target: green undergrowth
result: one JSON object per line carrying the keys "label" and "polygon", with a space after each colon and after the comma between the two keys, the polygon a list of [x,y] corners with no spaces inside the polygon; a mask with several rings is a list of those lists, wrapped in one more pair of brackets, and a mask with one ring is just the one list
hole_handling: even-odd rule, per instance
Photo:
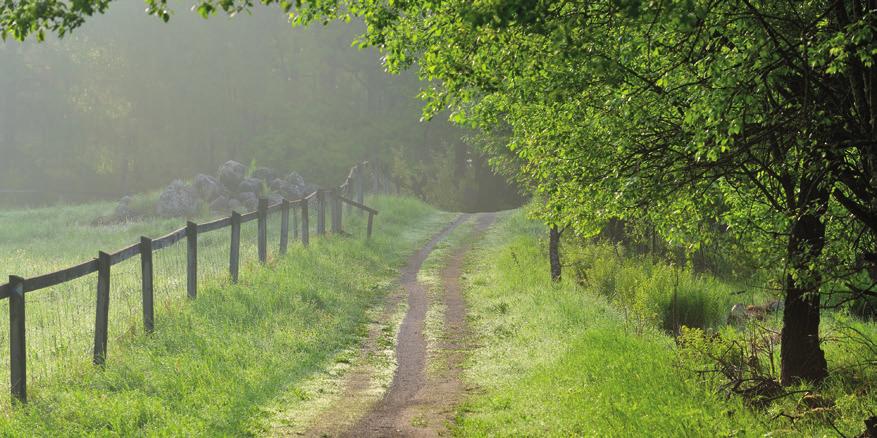
{"label": "green undergrowth", "polygon": [[606,244],[589,244],[585,245],[564,245],[564,258],[573,261],[567,275],[573,275],[578,283],[604,296],[621,310],[627,322],[636,328],[658,326],[668,331],[675,331],[681,326],[704,328],[716,328],[726,324],[728,312],[736,299],[751,303],[754,298],[750,296],[735,296],[736,289],[729,284],[704,275],[695,275],[689,270],[651,259],[647,256],[626,255],[623,247]]}
{"label": "green undergrowth", "polygon": [[505,218],[489,233],[482,247],[470,256],[466,292],[473,327],[481,345],[469,362],[465,375],[468,383],[480,387],[483,392],[472,397],[460,408],[454,432],[461,436],[710,436],[759,435],[766,431],[766,426],[737,400],[724,400],[717,394],[680,375],[676,365],[673,340],[656,329],[631,330],[620,311],[597,291],[587,290],[569,278],[554,286],[549,280],[543,228],[527,219],[519,212]]}
{"label": "green undergrowth", "polygon": [[[265,411],[259,407],[319,369],[327,360],[359,340],[367,320],[366,311],[392,287],[400,265],[415,249],[448,221],[450,217],[410,198],[376,197],[369,202],[380,210],[373,239],[365,241],[356,230],[364,226],[364,218],[355,215],[344,224],[354,237],[312,238],[310,249],[294,243],[285,257],[274,257],[267,268],[251,264],[244,266],[238,285],[209,280],[200,286],[198,299],[156,309],[156,332],[150,335],[135,331],[111,339],[106,366],[102,370],[85,363],[75,363],[29,387],[29,403],[0,414],[0,436],[154,435],[206,436],[247,434]],[[84,207],[69,214],[84,215],[91,213]]]}

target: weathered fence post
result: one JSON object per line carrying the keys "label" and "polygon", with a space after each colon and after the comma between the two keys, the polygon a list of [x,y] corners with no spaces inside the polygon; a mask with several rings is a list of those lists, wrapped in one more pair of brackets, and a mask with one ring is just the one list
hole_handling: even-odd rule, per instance
{"label": "weathered fence post", "polygon": [[25,314],[24,285],[24,279],[16,276],[9,276],[9,283],[10,293],[9,297],[10,347],[10,385],[12,397],[22,403],[26,403],[26,337]]}
{"label": "weathered fence post", "polygon": [[239,268],[240,238],[241,216],[238,212],[233,211],[231,215],[231,239],[229,263],[230,274],[232,283],[237,283],[238,280]]}
{"label": "weathered fence post", "polygon": [[293,240],[297,239],[299,234],[298,225],[298,212],[294,209],[292,209],[292,224]]}
{"label": "weathered fence post", "polygon": [[326,216],[325,207],[325,193],[321,188],[317,193],[317,200],[318,204],[317,209],[317,234],[324,235],[326,231],[325,228],[325,220]]}
{"label": "weathered fence post", "polygon": [[301,240],[304,247],[307,247],[309,244],[309,200],[305,197],[301,202]]}
{"label": "weathered fence post", "polygon": [[268,200],[265,198],[259,198],[258,205],[258,255],[260,263],[265,263],[267,260],[267,214]]}
{"label": "weathered fence post", "polygon": [[340,198],[340,192],[336,190],[331,192],[329,200],[331,209],[331,230],[333,234],[340,234],[341,232],[342,208]]}
{"label": "weathered fence post", "polygon": [[370,211],[369,210],[368,215],[367,234],[367,238],[369,238],[372,236],[373,224],[373,219],[374,213]]}
{"label": "weathered fence post", "polygon": [[147,333],[153,332],[154,328],[153,273],[152,241],[149,237],[142,236],[140,245],[142,286],[142,307],[144,328]]}
{"label": "weathered fence post", "polygon": [[281,205],[281,216],[280,249],[279,251],[281,255],[285,255],[287,252],[288,242],[289,220],[290,206],[288,200],[284,198]]}
{"label": "weathered fence post", "polygon": [[197,224],[188,220],[186,226],[187,248],[187,297],[194,300],[197,296]]}
{"label": "weathered fence post", "polygon": [[95,326],[93,357],[93,363],[96,365],[104,365],[106,358],[108,331],[108,310],[110,294],[110,278],[111,256],[107,253],[103,252],[99,252],[98,261],[98,271],[97,294]]}
{"label": "weathered fence post", "polygon": [[[355,201],[361,204],[364,204],[364,191],[365,181],[364,183],[365,174],[363,166],[358,166],[356,175],[355,184]],[[359,215],[361,216],[363,212],[360,208],[359,211]]]}

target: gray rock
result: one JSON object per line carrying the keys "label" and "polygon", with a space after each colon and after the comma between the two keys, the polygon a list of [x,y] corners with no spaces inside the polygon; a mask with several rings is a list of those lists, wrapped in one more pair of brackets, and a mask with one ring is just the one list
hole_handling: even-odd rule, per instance
{"label": "gray rock", "polygon": [[258,206],[258,195],[252,192],[244,192],[238,195],[238,199],[244,209],[248,212],[256,210]]}
{"label": "gray rock", "polygon": [[252,172],[252,177],[258,179],[266,181],[271,181],[282,176],[279,172],[271,168],[265,167],[258,167]]}
{"label": "gray rock", "polygon": [[123,196],[119,201],[116,207],[114,212],[114,216],[119,219],[128,219],[133,218],[136,214],[130,207],[130,203],[133,199],[129,196]]}
{"label": "gray rock", "polygon": [[218,178],[220,183],[228,190],[236,190],[246,176],[247,167],[237,161],[229,160],[218,169]]}
{"label": "gray rock", "polygon": [[176,180],[169,184],[160,195],[157,205],[157,212],[160,216],[171,217],[192,216],[197,212],[198,206],[198,198],[194,189],[184,182],[180,180]]}
{"label": "gray rock", "polygon": [[226,196],[220,195],[213,200],[210,204],[211,211],[219,213],[226,213],[231,210],[230,205],[230,200]]}
{"label": "gray rock", "polygon": [[282,188],[288,185],[289,185],[285,179],[278,178],[274,178],[271,182],[270,181],[269,188],[275,191],[279,191]]}
{"label": "gray rock", "polygon": [[301,189],[306,188],[306,183],[304,179],[301,175],[294,171],[288,174],[285,178],[287,182]]}
{"label": "gray rock", "polygon": [[202,174],[198,174],[194,179],[193,184],[194,188],[197,192],[200,198],[209,202],[214,200],[223,195],[224,189],[217,179],[211,176]]}
{"label": "gray rock", "polygon": [[271,185],[271,189],[276,193],[288,199],[293,200],[301,198],[304,194],[304,190],[300,186],[290,183],[284,179],[275,179]]}
{"label": "gray rock", "polygon": [[230,211],[234,211],[239,213],[243,213],[244,211],[244,207],[242,203],[236,199],[233,198],[228,200],[228,208]]}
{"label": "gray rock", "polygon": [[263,185],[263,181],[255,178],[250,177],[245,179],[238,185],[238,193],[253,193],[257,196],[262,193]]}

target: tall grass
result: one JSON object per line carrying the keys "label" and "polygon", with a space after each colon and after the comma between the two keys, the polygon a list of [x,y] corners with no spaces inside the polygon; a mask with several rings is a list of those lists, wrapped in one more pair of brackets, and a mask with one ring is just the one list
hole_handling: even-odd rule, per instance
{"label": "tall grass", "polygon": [[564,247],[564,255],[572,269],[571,274],[584,286],[594,290],[607,298],[621,309],[627,321],[639,329],[652,326],[659,326],[668,331],[676,331],[681,326],[704,328],[716,328],[726,323],[728,313],[732,305],[734,289],[728,284],[707,276],[697,275],[686,269],[653,260],[646,256],[627,256],[622,248],[607,244],[589,244],[585,245],[568,245]]}

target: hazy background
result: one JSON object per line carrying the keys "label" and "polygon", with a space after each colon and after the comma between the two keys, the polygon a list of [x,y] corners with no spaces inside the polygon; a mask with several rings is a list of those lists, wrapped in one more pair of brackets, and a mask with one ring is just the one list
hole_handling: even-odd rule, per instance
{"label": "hazy background", "polygon": [[213,173],[220,164],[230,159],[299,172],[312,182],[337,185],[355,161],[369,160],[381,163],[407,191],[444,208],[462,210],[508,208],[520,201],[515,191],[488,170],[483,160],[461,140],[467,135],[442,119],[420,124],[419,86],[415,75],[390,76],[383,72],[377,51],[352,49],[351,42],[362,28],[355,24],[292,29],[283,13],[273,8],[256,7],[252,14],[204,20],[188,9],[178,9],[169,24],[146,15],[140,2],[116,2],[107,15],[93,18],[71,36],[42,43],[8,41],[0,45],[0,205],[27,205],[118,198],[124,194],[157,190],[176,178],[190,178],[197,173]]}

